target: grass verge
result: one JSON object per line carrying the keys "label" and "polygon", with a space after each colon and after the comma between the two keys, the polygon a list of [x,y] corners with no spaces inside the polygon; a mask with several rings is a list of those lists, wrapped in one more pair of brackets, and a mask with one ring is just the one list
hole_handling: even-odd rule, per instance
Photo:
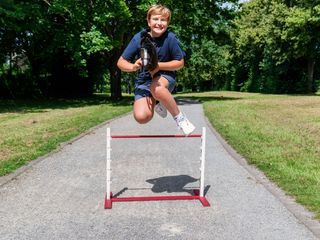
{"label": "grass verge", "polygon": [[58,147],[60,143],[65,142],[96,125],[125,113],[131,111],[132,107],[130,103],[133,99],[129,97],[117,102],[113,102],[107,97],[102,95],[84,99],[62,100],[38,100],[34,101],[18,100],[12,101],[0,100],[0,176],[10,173],[30,161],[48,153]]}
{"label": "grass verge", "polygon": [[250,164],[254,164],[261,170],[274,182],[292,196],[294,196],[297,202],[302,204],[315,213],[317,219],[320,219],[320,96],[308,96],[274,95],[256,94],[233,92],[206,92],[208,93],[190,94],[185,94],[181,95],[197,99],[203,102],[205,113],[211,123],[236,151],[246,158]]}

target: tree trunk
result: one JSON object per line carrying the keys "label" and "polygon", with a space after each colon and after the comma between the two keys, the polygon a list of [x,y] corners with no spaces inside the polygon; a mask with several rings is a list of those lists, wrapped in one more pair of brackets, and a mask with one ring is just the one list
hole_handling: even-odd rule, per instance
{"label": "tree trunk", "polygon": [[114,100],[118,100],[122,98],[121,87],[121,72],[119,68],[117,66],[117,61],[119,56],[118,56],[117,52],[111,55],[108,66],[109,71],[110,75],[110,83],[111,99]]}
{"label": "tree trunk", "polygon": [[308,78],[307,87],[308,93],[310,93],[314,92],[315,88],[314,90],[314,72],[315,60],[311,58],[309,58],[308,61],[308,76],[307,74]]}
{"label": "tree trunk", "polygon": [[9,68],[8,75],[10,79],[12,79],[13,65],[12,63],[13,59],[12,58],[13,54],[11,51],[9,54]]}
{"label": "tree trunk", "polygon": [[99,55],[97,54],[91,54],[87,60],[87,66],[88,76],[84,85],[86,93],[88,95],[92,95],[94,91],[94,85],[98,80],[98,75],[97,71],[99,70],[99,60],[98,62]]}

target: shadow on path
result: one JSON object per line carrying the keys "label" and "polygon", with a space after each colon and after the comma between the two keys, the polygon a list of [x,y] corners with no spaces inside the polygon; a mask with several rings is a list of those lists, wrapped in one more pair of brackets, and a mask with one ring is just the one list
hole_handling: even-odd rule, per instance
{"label": "shadow on path", "polygon": [[[186,185],[190,183],[196,182],[200,179],[197,179],[187,175],[179,175],[175,176],[167,176],[151,179],[145,181],[149,183],[154,185],[150,188],[130,188],[126,187],[124,188],[114,195],[114,197],[118,197],[128,190],[138,190],[151,189],[152,192],[156,193],[160,193],[165,192],[169,193],[176,192],[174,193],[181,192],[185,192],[191,195],[195,195],[194,194],[193,190],[197,187],[186,187]],[[207,185],[204,190],[204,196],[209,191],[210,185]]]}
{"label": "shadow on path", "polygon": [[185,186],[190,183],[199,181],[197,179],[187,175],[178,175],[176,176],[168,176],[151,179],[145,181],[149,183],[154,185],[151,189],[154,193],[158,193],[165,192],[169,193],[174,192],[186,192],[192,194],[192,189],[186,189]]}

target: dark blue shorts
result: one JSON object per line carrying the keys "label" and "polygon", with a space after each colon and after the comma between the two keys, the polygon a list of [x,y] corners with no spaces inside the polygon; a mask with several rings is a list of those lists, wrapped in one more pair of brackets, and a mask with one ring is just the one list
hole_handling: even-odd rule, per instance
{"label": "dark blue shorts", "polygon": [[[151,80],[150,81],[146,81],[146,82],[142,84],[137,86],[134,91],[135,99],[136,100],[137,100],[144,97],[151,97],[152,95],[150,90]],[[161,76],[167,79],[169,83],[168,89],[171,93],[173,91],[175,86],[176,80],[171,76],[165,74],[161,74]]]}

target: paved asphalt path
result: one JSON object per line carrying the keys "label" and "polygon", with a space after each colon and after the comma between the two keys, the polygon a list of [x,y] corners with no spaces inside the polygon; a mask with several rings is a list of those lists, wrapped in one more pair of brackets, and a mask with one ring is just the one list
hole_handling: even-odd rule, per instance
{"label": "paved asphalt path", "polygon": [[[201,104],[190,103],[186,101],[179,105],[197,127],[196,133],[201,133],[201,127],[207,127],[207,135],[206,174],[205,179],[206,195],[212,207],[202,207],[199,201],[126,202],[115,202],[111,210],[104,210],[105,178],[105,146],[106,126],[111,127],[111,134],[181,134],[171,117],[164,119],[157,116],[147,125],[137,125],[131,114],[114,120],[97,128],[66,145],[60,150],[43,158],[9,181],[7,176],[0,179],[0,239],[109,239],[153,239],[240,239],[305,240],[318,239],[283,203],[262,184],[243,166],[228,153],[210,128],[204,116]],[[199,173],[200,139],[184,138],[180,139],[112,139],[112,191],[114,195],[120,196],[189,195],[191,188],[199,186]]]}

